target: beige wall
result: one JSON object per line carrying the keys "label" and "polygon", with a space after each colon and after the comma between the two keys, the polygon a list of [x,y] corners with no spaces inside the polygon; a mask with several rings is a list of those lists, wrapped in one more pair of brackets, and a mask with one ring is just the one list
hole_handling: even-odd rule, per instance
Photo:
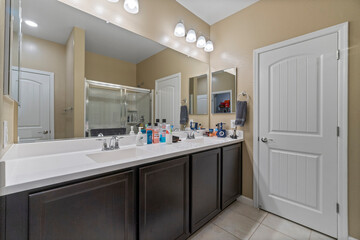
{"label": "beige wall", "polygon": [[76,27],[75,26],[72,33],[73,37],[73,45],[74,43],[73,50],[73,80],[74,108],[73,112],[74,116],[74,137],[84,137],[84,124],[85,118],[84,114],[85,84],[85,31]]}
{"label": "beige wall", "polygon": [[23,35],[22,45],[21,62],[22,67],[54,73],[54,111],[55,139],[66,138],[66,126],[65,117],[66,115],[64,111],[65,107],[65,97],[66,69],[66,49],[65,45],[41,39],[27,35]]}
{"label": "beige wall", "polygon": [[[181,53],[175,51],[171,49],[167,48],[159,53],[137,64],[137,83],[143,88],[151,89],[155,89],[155,80],[168,76],[181,72],[181,100],[186,98],[189,105],[189,78],[209,73],[209,68],[208,64],[192,58],[190,58]],[[208,127],[208,115],[191,115],[190,118],[198,122],[202,123],[202,126]]]}
{"label": "beige wall", "polygon": [[[268,45],[334,25],[348,21],[350,22],[350,35],[349,74],[349,199],[349,227],[350,235],[360,239],[360,150],[359,146],[360,140],[360,126],[359,122],[360,116],[359,94],[360,84],[359,78],[360,74],[360,0],[288,0],[284,1],[278,0],[263,0],[211,26],[211,36],[216,47],[210,58],[211,66],[213,71],[238,66],[238,91],[248,91],[252,100],[253,92],[253,50]],[[253,125],[253,104],[250,102],[247,122],[244,128],[245,140],[243,155],[243,194],[248,197],[253,197],[252,184]],[[212,125],[219,120],[220,116],[210,116]],[[226,116],[228,124],[234,117],[232,113]],[[226,117],[221,114],[221,118]]]}
{"label": "beige wall", "polygon": [[[190,44],[185,41],[185,38],[176,38],[173,33],[175,26],[180,19],[184,20],[185,25],[189,30],[190,26],[208,37],[210,34],[210,26],[174,0],[162,0],[140,1],[140,10],[138,14],[130,14],[123,9],[123,1],[115,4],[107,1],[91,0],[84,1],[62,0],[58,0],[60,1],[88,13],[110,22],[116,25],[162,44],[168,47],[203,61],[208,62],[209,60],[209,54],[205,53],[202,49],[198,49],[195,44]],[[98,10],[102,7],[101,11]]]}
{"label": "beige wall", "polygon": [[85,75],[86,79],[122,85],[131,86],[136,87],[136,64],[131,63],[105,56],[90,52],[85,52]]}

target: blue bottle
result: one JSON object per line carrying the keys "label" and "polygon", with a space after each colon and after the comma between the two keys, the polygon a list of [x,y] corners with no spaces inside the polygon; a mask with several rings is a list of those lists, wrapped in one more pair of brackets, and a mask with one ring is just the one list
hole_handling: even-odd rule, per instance
{"label": "blue bottle", "polygon": [[147,144],[152,144],[152,139],[153,137],[152,130],[148,129],[147,132]]}

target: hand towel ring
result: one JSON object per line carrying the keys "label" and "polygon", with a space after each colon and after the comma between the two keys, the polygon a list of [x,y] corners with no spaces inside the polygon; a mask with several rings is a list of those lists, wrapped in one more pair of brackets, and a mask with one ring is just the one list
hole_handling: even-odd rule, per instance
{"label": "hand towel ring", "polygon": [[249,99],[249,95],[245,92],[247,91],[244,91],[242,92],[238,95],[238,100],[239,98],[239,97],[244,96],[246,96],[246,100],[248,103]]}

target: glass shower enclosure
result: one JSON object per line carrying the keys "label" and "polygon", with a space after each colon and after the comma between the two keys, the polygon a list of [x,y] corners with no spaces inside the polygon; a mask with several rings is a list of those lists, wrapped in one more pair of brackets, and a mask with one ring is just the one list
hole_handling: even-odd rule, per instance
{"label": "glass shower enclosure", "polygon": [[85,88],[86,88],[86,104],[85,132],[87,137],[93,137],[101,135],[105,136],[129,134],[132,125],[136,133],[139,127],[145,127],[145,124],[151,123],[153,122],[152,115],[153,110],[152,105],[153,94],[152,90],[132,87],[89,80],[86,80]]}

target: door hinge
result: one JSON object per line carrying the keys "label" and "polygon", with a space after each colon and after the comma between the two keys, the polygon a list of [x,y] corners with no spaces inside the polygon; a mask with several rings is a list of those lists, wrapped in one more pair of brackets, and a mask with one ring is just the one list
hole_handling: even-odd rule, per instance
{"label": "door hinge", "polygon": [[339,138],[340,134],[340,128],[341,127],[337,126],[337,135]]}
{"label": "door hinge", "polygon": [[336,203],[336,211],[339,215],[340,210],[340,206],[339,203]]}
{"label": "door hinge", "polygon": [[340,60],[340,50],[337,50],[336,55],[337,60]]}

